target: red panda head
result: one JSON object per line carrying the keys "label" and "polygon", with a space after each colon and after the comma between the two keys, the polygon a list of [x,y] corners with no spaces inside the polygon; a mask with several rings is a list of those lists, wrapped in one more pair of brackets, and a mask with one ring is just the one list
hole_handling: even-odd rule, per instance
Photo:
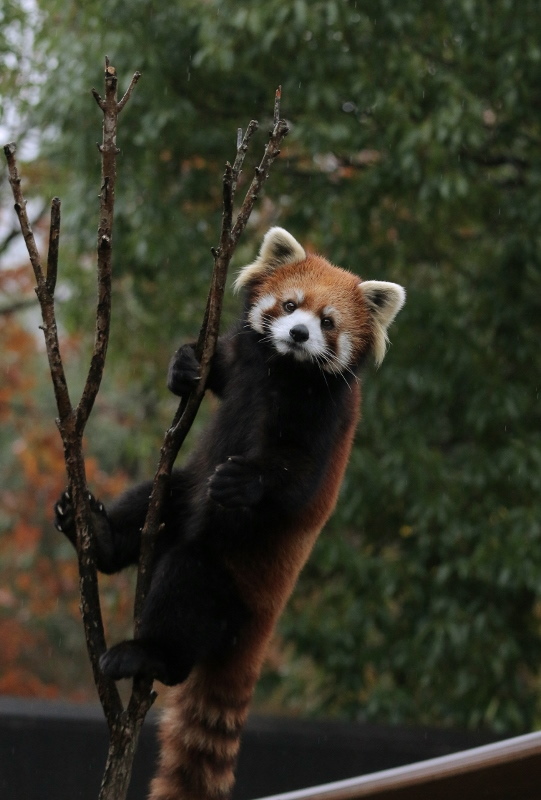
{"label": "red panda head", "polygon": [[316,363],[326,371],[338,373],[353,368],[370,349],[378,366],[384,358],[387,342],[387,329],[405,302],[405,290],[397,284],[381,281],[364,281],[349,271],[336,267],[320,256],[306,253],[300,244],[284,229],[276,227],[269,230],[265,236],[257,259],[241,270],[235,282],[235,289],[246,287],[249,303],[248,322],[253,329],[266,336],[278,353],[291,356],[298,360]]}

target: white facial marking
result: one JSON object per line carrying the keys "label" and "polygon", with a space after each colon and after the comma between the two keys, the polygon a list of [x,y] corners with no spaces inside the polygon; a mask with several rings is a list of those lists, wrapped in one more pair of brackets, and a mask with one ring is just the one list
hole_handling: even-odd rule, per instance
{"label": "white facial marking", "polygon": [[[275,348],[282,354],[291,354],[299,360],[309,360],[324,353],[326,349],[326,342],[321,330],[319,317],[304,309],[296,309],[293,313],[281,315],[270,324],[270,333]],[[308,339],[303,342],[295,342],[290,332],[296,325],[304,325],[308,331]]]}
{"label": "white facial marking", "polygon": [[345,368],[350,363],[353,352],[353,346],[349,335],[345,332],[341,332],[338,337],[337,357],[341,365]]}
{"label": "white facial marking", "polygon": [[254,305],[249,312],[248,319],[253,328],[260,333],[264,333],[264,319],[265,313],[269,311],[276,303],[276,297],[270,294],[266,294],[261,297]]}
{"label": "white facial marking", "polygon": [[305,295],[303,291],[299,289],[294,289],[292,295],[293,298],[297,304],[297,305],[301,305],[304,301],[305,299]]}

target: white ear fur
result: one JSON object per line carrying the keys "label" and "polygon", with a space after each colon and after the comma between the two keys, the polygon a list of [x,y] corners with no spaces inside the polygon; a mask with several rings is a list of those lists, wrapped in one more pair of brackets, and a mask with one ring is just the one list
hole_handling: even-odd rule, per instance
{"label": "white ear fur", "polygon": [[361,282],[359,286],[372,313],[374,322],[374,356],[377,367],[381,364],[385,355],[388,342],[387,330],[398,313],[405,303],[406,293],[403,287],[392,282],[370,280]]}
{"label": "white ear fur", "polygon": [[306,258],[306,252],[293,236],[284,229],[279,227],[273,227],[265,235],[258,255],[255,261],[241,269],[234,283],[234,290],[237,291],[255,278],[266,276],[282,265],[301,261]]}

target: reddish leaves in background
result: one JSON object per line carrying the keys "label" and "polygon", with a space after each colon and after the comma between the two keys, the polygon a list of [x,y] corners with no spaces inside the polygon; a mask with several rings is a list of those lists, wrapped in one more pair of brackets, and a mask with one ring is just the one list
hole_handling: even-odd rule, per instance
{"label": "reddish leaves in background", "polygon": [[[61,696],[76,700],[94,700],[95,692],[89,670],[80,622],[77,561],[72,547],[52,526],[52,506],[66,484],[62,444],[53,423],[54,410],[49,414],[42,412],[45,404],[53,408],[51,387],[36,318],[34,335],[19,312],[0,314],[0,641],[0,693],[49,698]],[[88,478],[96,493],[105,500],[125,488],[127,478],[122,474],[107,476],[99,470],[96,460],[90,456],[87,461]],[[132,610],[128,580],[105,586],[106,607],[113,607],[122,624],[128,625]],[[0,271],[0,289],[6,296],[33,297],[28,269],[24,268]],[[79,342],[73,338],[64,344],[75,351]]]}

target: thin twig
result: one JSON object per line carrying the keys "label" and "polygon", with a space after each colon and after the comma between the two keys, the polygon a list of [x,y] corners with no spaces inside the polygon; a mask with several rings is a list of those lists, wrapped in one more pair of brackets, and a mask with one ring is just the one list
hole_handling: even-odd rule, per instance
{"label": "thin twig", "polygon": [[118,113],[120,113],[130,98],[133,90],[136,84],[141,77],[141,73],[135,72],[129,85],[125,93],[121,99],[118,103],[117,107]]}
{"label": "thin twig", "polygon": [[99,148],[102,159],[102,180],[100,196],[99,222],[97,245],[98,271],[98,296],[94,347],[87,379],[77,410],[77,423],[79,430],[83,429],[93,406],[102,378],[109,337],[111,306],[112,261],[112,235],[114,212],[116,173],[116,157],[119,151],[116,145],[118,106],[116,98],[117,86],[116,70],[111,65],[106,57],[105,76],[105,99],[98,103],[103,112],[103,140]]}
{"label": "thin twig", "polygon": [[26,210],[26,201],[24,198],[21,187],[21,180],[18,173],[15,155],[16,151],[16,144],[13,142],[4,145],[4,151],[8,166],[9,180],[15,202],[14,207],[18,217],[20,227],[26,246],[38,286],[44,282],[43,272],[39,252],[37,248],[31,225]]}
{"label": "thin twig", "polygon": [[92,88],[91,92],[98,105],[103,111],[105,108],[104,102],[100,94],[93,88]]}
{"label": "thin twig", "polygon": [[9,179],[15,203],[15,208],[23,236],[36,279],[36,291],[41,307],[43,324],[42,328],[44,332],[47,352],[55,396],[60,420],[67,420],[72,412],[72,407],[67,386],[64,369],[61,357],[54,308],[54,297],[47,284],[43,271],[41,260],[30,223],[27,214],[27,205],[22,192],[16,157],[16,146],[14,142],[4,146],[4,151],[8,165]]}
{"label": "thin twig", "polygon": [[285,120],[279,120],[272,133],[264,155],[259,165],[255,170],[255,174],[251,184],[248,190],[234,226],[231,233],[232,242],[236,244],[242,233],[250,216],[251,212],[263,185],[268,177],[268,174],[273,162],[280,152],[280,147],[281,143],[290,130]]}
{"label": "thin twig", "polygon": [[[237,143],[237,154],[233,166],[233,173],[237,179],[242,168],[245,156],[247,152],[250,140],[258,128],[259,124],[257,120],[251,120],[243,137],[241,136]],[[240,127],[238,132],[242,133],[242,129]]]}
{"label": "thin twig", "polygon": [[49,235],[49,244],[47,260],[47,274],[46,281],[48,290],[53,297],[56,285],[58,263],[60,227],[61,215],[60,211],[61,207],[61,202],[59,198],[55,197],[51,202],[50,230]]}
{"label": "thin twig", "polygon": [[234,197],[233,182],[234,176],[233,169],[230,163],[226,162],[225,170],[222,181],[222,223],[220,241],[219,247],[217,253],[218,254],[226,244],[230,236],[232,223],[233,211],[233,203]]}
{"label": "thin twig", "polygon": [[281,93],[282,88],[280,84],[275,93],[275,99],[273,119],[273,124],[275,128],[280,120],[280,113]]}

